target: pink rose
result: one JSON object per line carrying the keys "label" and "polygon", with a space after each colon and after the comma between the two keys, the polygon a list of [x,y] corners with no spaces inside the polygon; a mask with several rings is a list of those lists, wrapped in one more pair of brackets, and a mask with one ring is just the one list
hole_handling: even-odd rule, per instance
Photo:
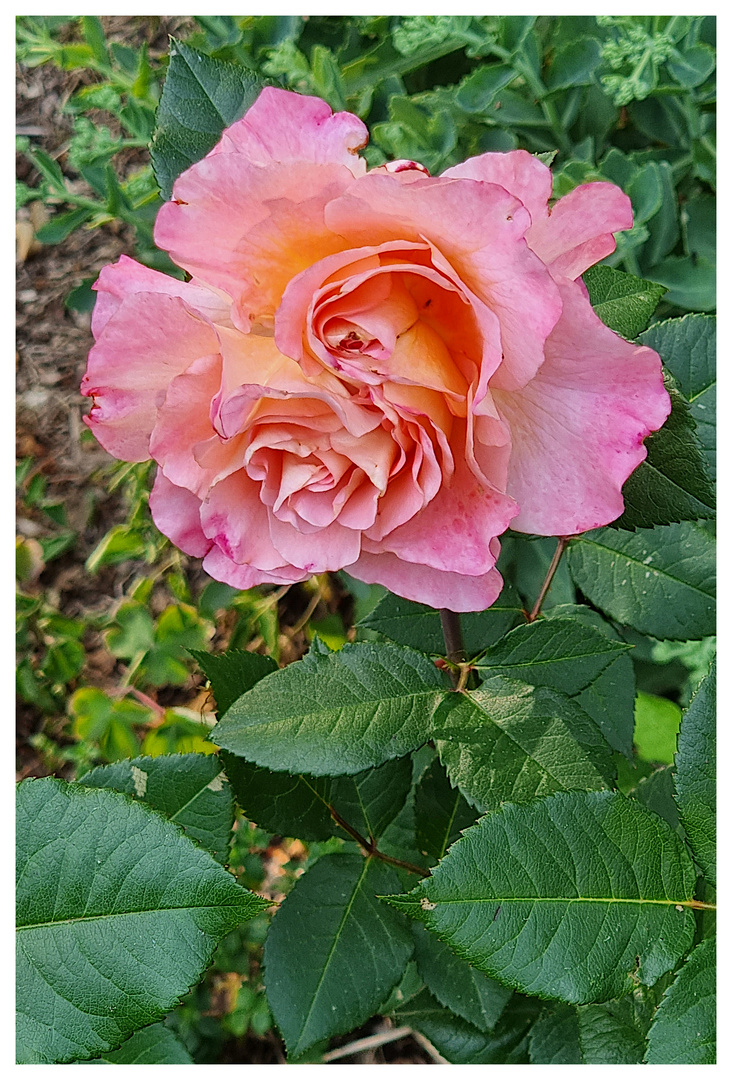
{"label": "pink rose", "polygon": [[594,313],[579,275],[614,249],[613,232],[632,226],[631,201],[612,183],[582,184],[550,209],[551,171],[526,151],[483,154],[432,178],[414,162],[395,162],[369,172],[358,152],[368,132],[357,116],[332,112],[321,100],[267,87],[242,120],[231,126],[208,156],[181,175],[157,219],[155,240],[192,278],[177,281],[125,258],[101,271],[92,326],[95,339],[81,391],[94,399],[87,422],[107,451],[130,462],[153,458],[159,466],[150,504],[156,525],[184,552],[201,557],[210,576],[239,587],[300,581],[315,573],[339,569],[417,601],[458,611],[485,609],[503,586],[495,565],[505,528],[550,535],[569,535],[604,525],[623,512],[622,484],[646,455],[643,439],[663,424],[670,407],[657,354],[619,338]]}

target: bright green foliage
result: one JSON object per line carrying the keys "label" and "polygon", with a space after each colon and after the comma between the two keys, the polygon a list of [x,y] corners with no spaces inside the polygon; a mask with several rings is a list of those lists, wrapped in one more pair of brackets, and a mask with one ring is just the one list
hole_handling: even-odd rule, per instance
{"label": "bright green foliage", "polygon": [[546,688],[536,688],[500,677],[485,681],[479,690],[450,695],[437,712],[434,722],[434,736],[439,754],[451,780],[481,810],[497,809],[503,802],[526,802],[536,796],[559,790],[590,790],[605,787],[610,770],[610,749],[594,722],[570,698]]}
{"label": "bright green foliage", "polygon": [[696,423],[696,435],[702,447],[710,474],[714,478],[716,467],[716,317],[708,315],[695,314],[656,324],[642,334],[639,341],[658,351],[668,369],[677,381],[680,390],[690,404],[691,413]]}
{"label": "bright green foliage", "polygon": [[696,425],[688,405],[678,392],[670,388],[672,411],[662,428],[646,440],[648,456],[631,475],[623,488],[624,512],[613,525],[625,528],[649,527],[687,520],[711,518],[715,517],[715,493],[696,433]]}
{"label": "bright green foliage", "polygon": [[171,1030],[159,1023],[141,1029],[124,1042],[120,1047],[85,1063],[93,1064],[135,1065],[139,1064],[154,1065],[194,1064],[193,1059],[180,1041]]}
{"label": "bright green foliage", "polygon": [[706,679],[702,682],[682,720],[678,741],[678,751],[675,761],[674,784],[680,816],[695,858],[712,885],[716,881],[716,662]]}
{"label": "bright green foliage", "polygon": [[404,917],[380,903],[375,896],[394,887],[398,881],[393,871],[376,861],[363,859],[360,855],[336,854],[322,857],[295,886],[276,914],[267,938],[264,955],[265,979],[268,1001],[290,1055],[297,1056],[320,1039],[346,1032],[368,1019],[402,977],[413,948],[410,929]]}
{"label": "bright green foliage", "polygon": [[155,686],[184,683],[189,676],[183,650],[189,651],[203,648],[213,634],[213,627],[201,617],[191,605],[181,603],[168,606],[154,622],[146,608],[140,603],[132,601],[122,605],[116,615],[116,624],[106,635],[107,645],[114,655],[129,661],[138,681],[143,680]]}
{"label": "bright green foliage", "polygon": [[420,779],[415,792],[416,842],[420,851],[432,864],[440,860],[449,846],[458,838],[462,830],[473,824],[476,819],[476,812],[468,803],[458,788],[453,786],[440,760],[434,760]]}
{"label": "bright green foliage", "polygon": [[634,741],[636,751],[641,759],[656,764],[671,765],[676,749],[676,739],[681,719],[681,711],[677,705],[665,698],[641,692],[636,697]]}
{"label": "bright green foliage", "polygon": [[155,812],[117,792],[95,790],[49,778],[24,781],[18,788],[17,932],[18,1024],[18,1060],[22,1062],[62,1062],[98,1055],[116,1047],[132,1032],[161,1018],[202,974],[220,937],[269,904],[240,886],[212,857],[185,837],[181,830]]}
{"label": "bright green foliage", "polygon": [[395,1010],[395,1019],[400,1023],[406,1024],[425,1036],[447,1062],[454,1064],[528,1064],[528,1031],[539,1010],[538,1002],[514,996],[493,1030],[488,1033],[476,1027],[438,1003],[439,1002],[425,989]]}
{"label": "bright green foliage", "polygon": [[612,639],[590,626],[571,619],[553,618],[519,626],[486,652],[475,667],[484,679],[497,674],[520,680],[535,686],[546,686],[573,696],[587,687],[621,654],[628,649],[626,644]]}
{"label": "bright green foliage", "polygon": [[598,265],[588,269],[583,278],[589,294],[590,301],[596,313],[605,324],[628,340],[633,340],[646,328],[659,302],[666,291],[664,287],[603,265]]}
{"label": "bright green foliage", "polygon": [[685,522],[643,530],[631,534],[611,529],[603,529],[583,534],[570,542],[567,558],[574,581],[590,601],[614,619],[639,631],[656,637],[685,640],[715,633],[715,543],[709,533],[695,524]]}
{"label": "bright green foliage", "polygon": [[73,719],[72,730],[75,737],[96,744],[104,758],[111,761],[136,755],[140,747],[132,726],[147,722],[150,717],[150,709],[128,698],[112,699],[100,690],[88,686],[75,692],[69,702],[69,711]]}
{"label": "bright green foliage", "polygon": [[241,117],[256,99],[265,82],[243,67],[214,61],[182,42],[171,40],[170,62],[163,92],[156,116],[156,128],[151,146],[151,153],[156,176],[164,198],[170,198],[174,181],[182,171],[203,157],[217,141],[223,129]]}
{"label": "bright green foliage", "polygon": [[482,1031],[491,1032],[512,995],[511,989],[471,967],[433,934],[428,933],[420,924],[414,923],[412,927],[415,943],[415,957],[418,971],[431,994],[445,1007]]}
{"label": "bright green foliage", "polygon": [[[688,906],[695,885],[695,872],[681,841],[662,820],[618,793],[604,792],[559,793],[524,806],[508,806],[479,820],[452,848],[431,876],[406,896],[388,898],[391,903],[423,923],[473,966],[524,992],[575,1003],[601,1001],[629,992],[638,980],[649,986],[675,965],[693,941],[694,917]],[[650,850],[658,853],[654,860],[647,858]]]}
{"label": "bright green foliage", "polygon": [[[396,642],[424,652],[445,655],[445,647],[439,612],[434,609],[399,597],[388,592],[368,616],[358,625],[376,631]],[[469,656],[476,655],[523,621],[522,605],[517,593],[510,585],[506,584],[495,604],[483,612],[467,613],[460,618],[466,650]]]}
{"label": "bright green foliage", "polygon": [[110,789],[124,793],[147,804],[181,826],[187,835],[211,852],[219,862],[227,863],[230,837],[234,818],[233,796],[219,760],[215,755],[193,754],[170,754],[157,757],[140,757],[93,769],[82,777],[81,782],[85,787]]}
{"label": "bright green foliage", "polygon": [[648,1046],[645,1061],[652,1064],[713,1064],[716,1060],[716,1008],[715,1004],[716,974],[716,942],[708,938],[697,945],[680,970],[676,979],[664,995],[648,1035]]}
{"label": "bright green foliage", "polygon": [[325,654],[311,652],[300,663],[270,674],[230,708],[211,736],[219,746],[268,768],[321,775],[351,774],[403,755],[427,741],[429,737],[431,714],[450,684],[446,675],[438,670],[429,659],[413,650],[388,644],[365,644],[346,645],[341,651]]}

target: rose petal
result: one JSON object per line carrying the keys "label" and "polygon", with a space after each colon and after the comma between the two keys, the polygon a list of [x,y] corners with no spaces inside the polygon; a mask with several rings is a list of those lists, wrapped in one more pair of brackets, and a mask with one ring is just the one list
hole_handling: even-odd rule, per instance
{"label": "rose petal", "polygon": [[440,175],[444,177],[465,178],[499,185],[522,202],[531,215],[532,225],[547,217],[547,204],[552,194],[552,177],[550,169],[526,150],[516,150],[505,153],[493,152],[469,158],[464,162],[450,168]]}
{"label": "rose petal", "polygon": [[551,270],[555,277],[578,278],[585,270],[614,251],[616,244],[613,233],[632,228],[633,214],[630,199],[615,184],[598,182],[578,186],[558,201],[551,211],[548,217],[533,224],[527,235],[529,246]]}
{"label": "rose petal", "polygon": [[[167,389],[166,397],[158,412],[157,420],[150,439],[150,455],[158,462],[167,478],[179,487],[185,487],[202,499],[223,464],[219,459],[215,468],[202,468],[195,456],[195,449],[199,444],[211,439],[215,434],[209,415],[211,401],[221,385],[221,357],[216,355],[202,358],[194,362],[187,371],[173,379]],[[230,442],[221,446],[230,454],[235,449]]]}
{"label": "rose petal", "polygon": [[186,554],[197,557],[203,557],[209,550],[212,542],[203,533],[200,516],[202,501],[185,488],[178,487],[165,477],[161,469],[158,469],[156,479],[149,498],[149,504],[152,517],[158,529]]}
{"label": "rose petal", "polygon": [[91,413],[84,419],[104,448],[122,460],[143,461],[150,457],[149,440],[169,383],[199,358],[218,352],[218,341],[210,325],[191,314],[186,304],[178,297],[152,293],[134,293],[122,300],[118,309],[108,320],[89,356],[88,366],[81,385],[81,393],[94,398]]}
{"label": "rose petal", "polygon": [[256,164],[307,162],[345,165],[356,177],[366,172],[366,163],[357,151],[368,143],[368,129],[358,117],[348,112],[333,113],[329,105],[320,99],[272,87],[265,87],[243,118],[227,128],[220,141],[212,151],[212,155],[234,151],[241,153]]}
{"label": "rose petal", "polygon": [[642,439],[662,425],[670,410],[670,399],[663,385],[660,359],[653,350],[624,341],[597,318],[579,283],[559,282],[564,304],[563,315],[547,343],[547,360],[531,383],[515,393],[494,392],[495,403],[511,429],[512,449],[508,467],[507,490],[520,505],[520,512],[510,525],[513,529],[547,535],[571,535],[612,522],[623,511],[622,484],[647,455]]}
{"label": "rose petal", "polygon": [[[437,608],[445,607],[456,612],[481,611],[492,605],[498,597],[503,587],[503,580],[497,569],[491,569],[485,574],[473,577],[451,572],[443,572],[433,568],[406,562],[387,552],[376,554],[363,551],[357,562],[344,568],[349,573],[361,581],[383,585],[400,596]],[[499,541],[493,541],[496,558],[500,549]]]}

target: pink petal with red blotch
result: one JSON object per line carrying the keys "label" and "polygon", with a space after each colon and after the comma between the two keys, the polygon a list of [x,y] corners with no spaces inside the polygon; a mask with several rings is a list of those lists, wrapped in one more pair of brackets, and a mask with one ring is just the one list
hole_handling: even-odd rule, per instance
{"label": "pink petal with red blotch", "polygon": [[544,343],[562,311],[559,295],[551,275],[525,243],[525,235],[531,224],[531,216],[518,199],[497,185],[466,179],[434,178],[421,177],[406,186],[394,175],[372,173],[353,183],[347,191],[325,207],[325,224],[353,244],[382,243],[401,238],[411,241],[427,240],[450,264],[458,278],[497,315],[500,325],[503,360],[494,378],[505,389],[526,384],[544,361]]}
{"label": "pink petal with red blotch", "polygon": [[260,570],[251,565],[238,564],[229,559],[220,548],[214,544],[203,560],[202,567],[215,580],[221,581],[241,590],[246,590],[264,583],[284,585],[306,580],[310,576],[296,568],[287,566],[274,570]]}
{"label": "pink petal with red blotch", "polygon": [[557,202],[546,219],[533,224],[527,235],[528,245],[550,269],[554,276],[575,279],[591,266],[614,251],[616,244],[613,233],[632,228],[633,214],[630,199],[615,184],[599,182],[580,185]]}
{"label": "pink petal with red blotch", "polygon": [[536,223],[546,217],[548,212],[547,205],[552,193],[552,175],[550,169],[526,150],[516,150],[505,153],[493,152],[476,156],[448,169],[440,175],[444,177],[471,179],[499,185],[522,202],[531,215],[532,223]]}
{"label": "pink petal with red blotch", "polygon": [[198,359],[218,352],[218,339],[209,324],[194,316],[180,297],[151,293],[133,293],[122,300],[118,309],[108,320],[89,356],[87,370],[81,385],[82,393],[95,399],[91,411],[85,421],[105,449],[122,460],[143,461],[150,457],[149,440],[170,382]]}
{"label": "pink petal with red blotch", "polygon": [[185,282],[147,267],[123,254],[117,263],[104,266],[92,288],[98,293],[92,315],[92,332],[97,339],[109,319],[117,310],[125,298],[136,293],[154,293],[180,297],[193,313],[199,313],[205,318],[225,325],[230,323],[231,298],[193,281]]}
{"label": "pink petal with red blotch", "polygon": [[159,468],[149,499],[149,504],[152,517],[158,529],[171,540],[173,544],[187,554],[196,557],[203,557],[209,550],[212,542],[203,533],[200,516],[202,501],[185,488],[178,487],[165,477]]}
{"label": "pink petal with red blotch", "polygon": [[366,163],[357,151],[368,143],[368,129],[358,117],[348,112],[333,113],[329,105],[321,99],[272,87],[265,87],[243,118],[227,128],[218,144],[214,147],[209,156],[232,152],[240,153],[254,163],[261,165],[308,162],[345,165],[355,177],[366,173]]}
{"label": "pink petal with red blotch", "polygon": [[[503,587],[503,579],[495,568],[482,575],[473,577],[452,572],[443,572],[427,566],[405,562],[389,552],[373,553],[364,550],[356,563],[345,567],[346,571],[364,582],[381,584],[401,596],[436,608],[448,608],[455,612],[483,611],[495,602]],[[494,539],[491,544],[495,559],[500,551],[500,543]]]}
{"label": "pink petal with red blotch", "polygon": [[508,468],[507,491],[520,505],[520,513],[510,524],[513,529],[547,535],[571,535],[608,524],[623,512],[622,484],[646,456],[643,439],[662,425],[670,411],[670,398],[663,384],[660,358],[653,350],[626,342],[603,324],[593,310],[579,283],[559,282],[564,304],[563,315],[547,343],[547,359],[534,380],[521,390],[510,393],[493,391],[494,402],[511,429],[512,448]]}

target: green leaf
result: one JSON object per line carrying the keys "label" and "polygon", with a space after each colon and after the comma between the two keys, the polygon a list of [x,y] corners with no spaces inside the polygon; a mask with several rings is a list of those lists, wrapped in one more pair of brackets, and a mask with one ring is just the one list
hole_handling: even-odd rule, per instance
{"label": "green leaf", "polygon": [[527,1047],[527,1034],[539,1008],[538,1003],[514,997],[491,1034],[482,1031],[439,1004],[428,990],[425,989],[395,1010],[395,1019],[421,1033],[449,1064],[528,1064]]}
{"label": "green leaf", "polygon": [[451,683],[423,654],[391,644],[346,644],[341,650],[324,655],[311,652],[302,660],[267,676],[233,705],[214,729],[212,739],[220,746],[268,768],[315,775],[342,775],[354,773],[407,753],[429,739],[431,715]]}
{"label": "green leaf", "polygon": [[416,922],[412,927],[415,944],[415,957],[418,970],[431,994],[445,1007],[482,1031],[491,1032],[512,995],[512,990],[471,967],[446,945]]}
{"label": "green leaf", "polygon": [[648,1025],[647,1007],[642,1000],[638,1001],[638,990],[632,995],[599,1005],[580,1006],[577,1010],[580,1046],[582,1051],[583,1063],[616,1065],[635,1064],[642,1062],[645,1047],[645,1035]]}
{"label": "green leaf", "polygon": [[610,765],[610,750],[597,727],[581,708],[568,698],[547,688],[537,688],[496,676],[476,690],[450,695],[435,716],[433,736],[441,759],[451,780],[480,810],[497,809],[504,801],[525,802],[537,796],[560,790],[591,790],[605,787]]}
{"label": "green leaf", "polygon": [[648,270],[649,274],[668,290],[666,300],[680,308],[693,311],[710,311],[716,307],[716,266],[714,261],[702,256],[670,256]]}
{"label": "green leaf", "polygon": [[17,790],[17,956],[18,1062],[58,1063],[107,1053],[137,1029],[162,1018],[202,975],[219,940],[237,925],[264,910],[270,904],[241,887],[214,859],[159,814],[117,792],[92,789],[47,778],[22,781]]}
{"label": "green leaf", "polygon": [[57,244],[67,239],[70,234],[92,216],[92,210],[83,208],[55,215],[51,220],[37,231],[36,237],[42,244]]}
{"label": "green leaf", "polygon": [[671,767],[667,766],[653,770],[648,776],[641,778],[636,786],[628,792],[629,796],[636,799],[648,808],[668,822],[673,829],[678,831],[680,827],[679,815],[673,796],[673,783]]}
{"label": "green leaf", "polygon": [[142,1029],[130,1037],[117,1049],[83,1063],[92,1064],[134,1065],[138,1064],[155,1065],[195,1064],[185,1047],[170,1029],[161,1023],[157,1023]]}
{"label": "green leaf", "polygon": [[675,703],[665,698],[639,691],[636,699],[635,716],[634,744],[639,756],[643,760],[660,764],[671,764],[676,750],[676,739],[681,719],[681,711]]}
{"label": "green leaf", "polygon": [[608,327],[629,340],[635,339],[647,326],[653,313],[666,290],[663,286],[603,265],[592,266],[582,277],[588,290],[590,301],[597,315]]}
{"label": "green leaf", "polygon": [[321,857],[296,883],[272,921],[264,949],[265,984],[270,1008],[291,1055],[296,1057],[319,1040],[349,1031],[368,1019],[400,981],[413,949],[410,927],[401,915],[382,906],[375,895],[399,883],[395,873],[382,863],[356,855],[334,854]]}
{"label": "green leaf", "polygon": [[455,102],[465,112],[473,114],[480,114],[486,111],[492,103],[497,93],[517,77],[516,73],[513,68],[503,64],[487,64],[477,68],[462,80],[455,93]]}
{"label": "green leaf", "polygon": [[378,768],[367,770],[354,776],[338,777],[332,781],[331,801],[340,816],[367,838],[379,838],[387,827],[398,815],[405,803],[412,781],[412,762],[410,757],[405,757],[386,762]]}
{"label": "green leaf", "polygon": [[194,754],[140,757],[93,769],[81,778],[80,782],[84,787],[112,789],[139,799],[181,826],[188,836],[210,851],[219,862],[227,862],[234,815],[233,796],[217,755]]}
{"label": "green leaf", "polygon": [[706,939],[696,946],[682,967],[676,979],[666,992],[659,1006],[648,1036],[648,1047],[644,1061],[655,1064],[714,1064],[716,1059],[715,984],[716,980],[715,939]]}
{"label": "green leaf", "polygon": [[716,881],[716,661],[708,676],[702,681],[682,719],[675,762],[674,785],[681,819],[696,861],[712,884]]}
{"label": "green leaf", "polygon": [[428,858],[431,865],[441,859],[448,848],[460,835],[463,830],[476,822],[476,812],[468,803],[458,788],[453,787],[442,764],[436,759],[427,769],[417,785],[415,795],[416,841],[420,853]]}
{"label": "green leaf", "polygon": [[164,199],[170,198],[174,181],[184,170],[205,156],[218,140],[223,130],[242,117],[268,82],[242,66],[227,63],[201,53],[180,41],[171,38],[170,61],[156,118],[157,124],[151,146],[153,166]]}
{"label": "green leaf", "polygon": [[554,1008],[546,1010],[537,1022],[532,1026],[529,1036],[529,1050],[531,1063],[537,1065],[563,1065],[584,1064],[579,1038],[579,1027],[577,1010],[570,1006],[559,1005]]}
{"label": "green leaf", "polygon": [[600,64],[601,52],[600,42],[596,38],[586,36],[575,39],[559,49],[551,65],[546,83],[550,91],[593,83],[595,73]]}
{"label": "green leaf", "polygon": [[691,314],[681,318],[655,324],[642,334],[639,340],[657,351],[661,356],[665,365],[677,381],[681,391],[690,404],[691,412],[697,426],[696,434],[703,449],[712,478],[714,478],[716,459],[716,316]]}
{"label": "green leaf", "polygon": [[674,966],[691,944],[696,920],[690,907],[697,875],[681,841],[662,820],[618,792],[561,792],[524,806],[507,805],[479,820],[450,850],[431,876],[406,895],[386,899],[424,924],[474,967],[524,992],[574,1003],[601,1001],[630,992],[638,981],[649,986]]}
{"label": "green leaf", "polygon": [[[596,723],[612,748],[627,756],[631,755],[634,726],[635,684],[634,666],[630,656],[626,653],[617,656],[587,687],[574,696],[574,700]],[[616,641],[620,640],[615,630],[599,613],[583,605],[557,605],[545,613],[548,618],[570,618],[594,627],[606,636]]]}
{"label": "green leaf", "polygon": [[672,411],[662,428],[646,440],[648,456],[630,476],[623,487],[624,512],[612,525],[623,528],[650,527],[688,520],[695,520],[715,517],[715,496],[713,486],[708,476],[701,446],[696,436],[696,424],[687,404],[678,392],[670,388]]}
{"label": "green leaf", "polygon": [[77,740],[87,740],[98,745],[103,756],[111,761],[134,756],[139,751],[139,743],[132,726],[149,722],[151,714],[148,708],[126,698],[114,700],[95,687],[84,687],[73,694],[69,702],[69,712],[73,718],[72,733]]}
{"label": "green leaf", "polygon": [[253,687],[259,680],[277,669],[277,665],[270,657],[240,650],[231,650],[219,655],[192,649],[189,651],[197,661],[211,685],[217,706],[217,714],[220,719],[237,699]]}
{"label": "green leaf", "polygon": [[[388,592],[359,625],[375,631],[400,644],[415,648],[423,652],[445,655],[446,651],[439,614],[437,610],[399,597]],[[482,612],[463,613],[460,618],[467,655],[475,655],[501,638],[507,632],[524,620],[521,601],[515,590],[507,583],[493,606]]]}
{"label": "green leaf", "polygon": [[716,51],[710,46],[704,43],[698,43],[669,61],[667,65],[669,71],[679,84],[688,89],[701,85],[714,71],[716,66]]}
{"label": "green leaf", "polygon": [[590,626],[568,618],[553,618],[538,620],[518,627],[489,649],[475,667],[483,678],[499,675],[521,680],[534,686],[546,686],[569,695],[577,694],[595,680],[614,659],[628,649],[627,644],[610,638]]}
{"label": "green leaf", "polygon": [[265,830],[288,836],[292,835],[306,841],[325,840],[334,834],[335,826],[328,809],[331,791],[331,778],[274,772],[260,767],[224,751],[223,756],[225,767],[240,806],[247,817]]}
{"label": "green leaf", "polygon": [[576,584],[593,604],[618,622],[660,639],[695,640],[715,633],[715,542],[708,532],[693,523],[685,522],[627,533],[608,528],[588,532],[571,540],[568,549],[568,564]]}

